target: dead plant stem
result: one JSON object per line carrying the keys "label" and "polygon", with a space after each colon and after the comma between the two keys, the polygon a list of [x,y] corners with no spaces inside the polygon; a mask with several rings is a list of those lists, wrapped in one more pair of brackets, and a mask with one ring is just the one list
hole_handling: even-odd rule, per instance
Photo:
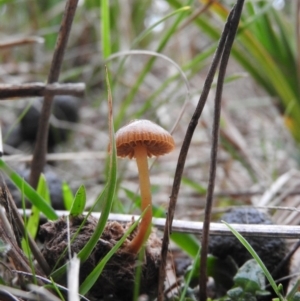
{"label": "dead plant stem", "polygon": [[170,199],[166,220],[162,244],[161,257],[161,263],[159,272],[158,295],[158,301],[163,301],[164,295],[164,284],[166,263],[168,250],[169,242],[176,205],[178,194],[180,187],[182,175],[188,151],[193,134],[197,125],[207,99],[214,77],[216,71],[223,52],[224,46],[229,29],[228,23],[226,23],[217,48],[210,68],[207,75],[204,85],[203,90],[194,113],[188,126],[182,145],[177,163]]}
{"label": "dead plant stem", "polygon": [[85,83],[70,83],[64,84],[66,83],[58,84],[60,83],[51,84],[47,84],[37,82],[37,83],[12,84],[0,84],[0,99],[15,98],[33,97],[40,96],[45,96],[46,94],[57,95],[70,95],[80,97],[84,96],[85,87]]}
{"label": "dead plant stem", "polygon": [[232,46],[234,41],[240,18],[243,6],[244,0],[238,0],[236,5],[231,9],[233,13],[229,15],[228,20],[230,29],[228,32],[220,64],[216,90],[214,114],[212,134],[212,143],[210,163],[209,180],[205,208],[202,239],[201,243],[200,262],[200,266],[199,285],[200,289],[199,298],[200,301],[207,301],[207,270],[206,272],[207,264],[208,244],[211,213],[213,202],[213,197],[217,164],[217,158],[219,134],[221,107],[221,102],[224,80],[229,59]]}
{"label": "dead plant stem", "polygon": [[[31,165],[31,171],[30,175],[29,182],[35,189],[38,183],[39,177],[45,165],[46,159],[48,136],[49,121],[51,113],[51,109],[53,100],[53,94],[46,94],[44,98],[40,119],[36,142]],[[75,13],[77,8],[78,0],[68,0],[65,9],[59,33],[57,39],[53,57],[48,77],[47,84],[52,84],[58,81],[59,75],[61,68],[64,54],[70,32]]]}

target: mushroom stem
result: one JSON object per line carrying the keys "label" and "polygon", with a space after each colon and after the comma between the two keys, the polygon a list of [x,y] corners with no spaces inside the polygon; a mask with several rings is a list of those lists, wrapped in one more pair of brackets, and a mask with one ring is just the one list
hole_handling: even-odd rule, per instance
{"label": "mushroom stem", "polygon": [[147,209],[139,225],[137,234],[133,239],[128,246],[129,250],[134,253],[138,253],[144,243],[148,238],[150,234],[151,229],[152,215],[152,204],[151,189],[149,175],[147,156],[147,150],[145,146],[139,144],[135,147],[135,151],[134,155],[136,159],[139,175],[139,179],[141,198],[141,208],[142,212]]}

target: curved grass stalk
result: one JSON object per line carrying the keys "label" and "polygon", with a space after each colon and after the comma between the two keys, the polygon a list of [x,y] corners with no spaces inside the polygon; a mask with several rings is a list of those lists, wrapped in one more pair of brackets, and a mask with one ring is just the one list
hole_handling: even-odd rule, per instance
{"label": "curved grass stalk", "polygon": [[[117,57],[131,55],[135,54],[139,54],[148,55],[154,57],[158,57],[163,59],[170,63],[177,69],[183,80],[185,84],[186,90],[186,96],[184,104],[179,115],[174,123],[172,130],[169,132],[173,133],[183,114],[185,110],[186,106],[189,101],[190,97],[190,88],[188,80],[185,74],[180,66],[174,61],[168,57],[160,53],[151,51],[141,50],[128,50],[130,51],[125,51],[113,54],[107,59],[111,60]],[[149,100],[150,99],[146,100],[143,107],[137,114],[141,116],[141,112],[144,112],[147,107],[151,105],[151,99]]]}
{"label": "curved grass stalk", "polygon": [[[119,128],[121,122],[124,118],[124,116],[127,110],[140,87],[146,76],[150,71],[155,61],[155,57],[152,57],[146,64],[130,91],[126,98],[123,100],[121,106],[119,110],[119,113],[115,119],[115,124],[117,128]],[[178,26],[185,16],[186,16],[187,12],[186,10],[178,14],[176,19],[172,25],[163,36],[156,50],[157,53],[161,52],[165,47],[170,39],[174,34]],[[189,0],[187,4],[188,6],[193,1]]]}

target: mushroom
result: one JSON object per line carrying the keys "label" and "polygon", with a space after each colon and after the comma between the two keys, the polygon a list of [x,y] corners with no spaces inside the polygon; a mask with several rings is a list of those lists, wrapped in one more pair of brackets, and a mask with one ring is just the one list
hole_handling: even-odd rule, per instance
{"label": "mushroom", "polygon": [[127,250],[133,253],[138,253],[140,249],[149,236],[151,231],[152,213],[152,206],[151,191],[147,157],[160,156],[168,153],[173,150],[175,145],[173,137],[165,130],[156,124],[148,120],[133,120],[127,125],[119,129],[116,133],[115,139],[116,143],[117,155],[123,158],[128,157],[131,159],[136,158],[139,175],[139,181],[141,197],[141,211],[146,211],[139,225],[137,234],[128,245]]}

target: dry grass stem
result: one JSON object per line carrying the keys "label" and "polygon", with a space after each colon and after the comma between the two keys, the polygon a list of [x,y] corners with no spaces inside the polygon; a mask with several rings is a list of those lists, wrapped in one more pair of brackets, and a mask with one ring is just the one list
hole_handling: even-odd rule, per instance
{"label": "dry grass stem", "polygon": [[[49,121],[51,113],[51,109],[53,100],[53,95],[49,94],[46,94],[43,103],[37,135],[36,143],[33,155],[33,159],[32,161],[29,182],[36,189],[40,175],[43,170],[46,160],[47,147],[48,135]],[[71,29],[72,24],[75,14],[78,2],[78,0],[70,0],[66,2],[65,11],[58,36],[48,77],[47,83],[52,84],[58,81],[61,68],[63,60],[65,50],[68,40]]]}
{"label": "dry grass stem", "polygon": [[[48,162],[53,161],[63,161],[82,160],[102,160],[106,158],[108,153],[104,152],[68,152],[66,153],[57,153],[47,154],[46,159]],[[17,155],[5,156],[3,156],[3,160],[5,160],[5,162],[28,162],[32,160],[32,155],[28,155],[18,154]]]}
{"label": "dry grass stem", "polygon": [[0,99],[14,98],[35,97],[49,95],[70,95],[80,97],[84,97],[85,87],[85,83],[73,83],[61,84],[57,83],[47,84],[36,82],[38,83],[11,84],[0,84]]}
{"label": "dry grass stem", "polygon": [[36,43],[40,44],[44,43],[44,38],[37,36],[27,36],[29,37],[14,38],[6,41],[2,41],[0,44],[0,49],[10,48],[20,46],[31,44],[35,44]]}
{"label": "dry grass stem", "polygon": [[225,26],[229,26],[229,30],[226,36],[226,41],[224,45],[222,56],[220,63],[219,72],[217,83],[215,101],[213,122],[211,155],[210,159],[209,180],[207,191],[207,196],[205,206],[205,212],[203,226],[203,232],[201,242],[199,286],[200,288],[199,301],[205,301],[207,298],[207,260],[209,236],[211,213],[213,205],[213,196],[215,185],[217,162],[217,158],[219,138],[220,119],[221,111],[221,103],[224,81],[231,50],[239,23],[244,2],[244,0],[238,0],[236,5],[234,6],[229,15]]}
{"label": "dry grass stem", "polygon": [[171,193],[167,216],[162,245],[161,258],[160,275],[158,293],[158,301],[162,301],[164,296],[163,290],[165,275],[166,262],[168,250],[170,233],[170,229],[172,229],[172,225],[179,191],[183,172],[185,164],[186,159],[192,138],[205,104],[220,60],[223,52],[223,49],[229,29],[227,24],[224,29],[217,48],[212,62],[205,81],[203,89],[196,108],[188,126],[180,152],[174,177],[172,192]]}

